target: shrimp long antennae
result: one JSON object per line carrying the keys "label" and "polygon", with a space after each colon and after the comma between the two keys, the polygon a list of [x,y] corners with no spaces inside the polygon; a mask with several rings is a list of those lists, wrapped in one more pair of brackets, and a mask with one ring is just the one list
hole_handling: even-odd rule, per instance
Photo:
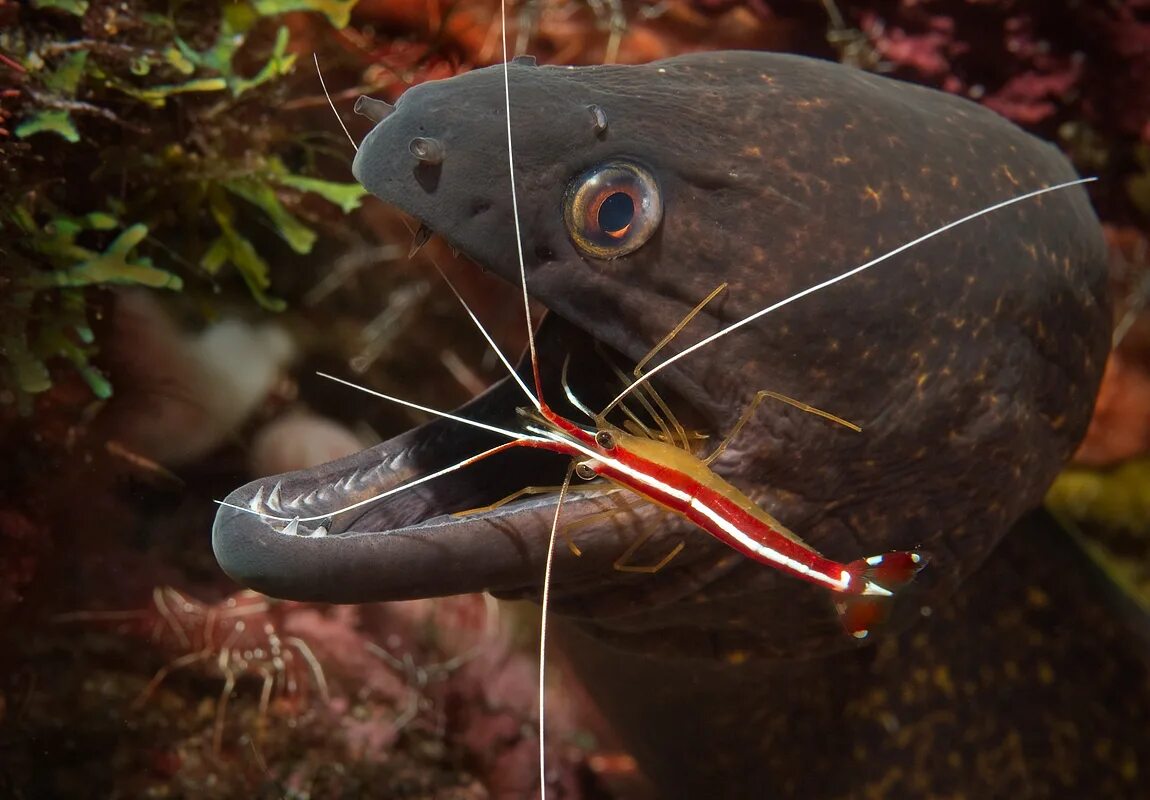
{"label": "shrimp long antennae", "polygon": [[[538,401],[513,367],[502,349],[498,346],[436,260],[430,257],[432,264],[442,277],[465,310],[479,331],[505,367],[512,378],[521,388],[530,401],[538,408]],[[338,112],[327,88],[318,59],[318,55],[313,52],[313,58],[318,76],[326,98],[339,124],[357,153],[358,147]],[[531,344],[532,359],[534,363],[534,345],[532,339]],[[528,331],[531,336],[530,318],[528,316]],[[520,247],[520,261],[522,269],[522,252]],[[538,377],[536,373],[536,383],[538,391]],[[403,405],[404,400],[395,400]],[[518,216],[515,221],[518,227]]]}
{"label": "shrimp long antennae", "polygon": [[[532,400],[537,411],[543,412],[542,386],[529,301],[515,178],[513,150],[507,38],[507,0],[501,0],[501,30],[508,161],[515,235],[520,277],[520,285],[528,339],[528,348],[536,395]],[[555,538],[559,515],[571,476],[570,468],[559,498],[548,544],[548,554],[545,568],[543,594],[541,598],[541,616],[539,662],[539,764],[540,800],[547,800],[545,734],[544,730],[545,708],[545,678],[547,620]]]}
{"label": "shrimp long antennae", "polygon": [[602,414],[606,414],[635,389],[672,364],[716,340],[789,304],[847,279],[949,230],[980,217],[1014,204],[1045,194],[1096,181],[1097,177],[1087,177],[1042,188],[997,203],[941,226],[915,239],[893,249],[867,262],[789,296],[738,321],[701,340],[662,362],[634,380],[607,405]]}
{"label": "shrimp long antennae", "polygon": [[546,649],[548,625],[547,610],[549,606],[555,548],[560,516],[566,496],[570,487],[575,465],[573,460],[568,467],[567,472],[559,493],[549,536],[543,586],[540,602],[541,610],[538,678],[539,710],[538,715],[540,794],[541,800],[546,800],[546,776],[545,725]]}
{"label": "shrimp long antennae", "polygon": [[476,428],[496,433],[514,440],[532,437],[525,437],[520,433],[464,417],[448,412],[436,409],[380,392],[344,379],[322,372],[316,372],[318,376],[388,401]]}
{"label": "shrimp long antennae", "polygon": [[514,226],[522,297],[528,336],[528,345],[536,394],[532,401],[537,410],[542,410],[541,400],[542,390],[534,334],[531,321],[530,306],[526,280],[526,273],[518,206],[513,153],[507,38],[506,9],[506,0],[501,0],[501,28],[507,140],[507,148]]}
{"label": "shrimp long antennae", "polygon": [[219,505],[267,519],[289,523],[309,522],[327,520],[336,515],[362,507],[450,473],[503,451],[519,446],[524,441],[547,441],[540,437],[528,436],[516,436],[517,441],[506,442],[437,471],[412,480],[334,511],[310,517],[286,517],[265,513],[253,508],[218,500],[213,502]]}
{"label": "shrimp long antennae", "polygon": [[433,265],[464,309],[476,327],[492,349],[506,369],[509,375],[520,387],[530,401],[537,405],[537,398],[530,390],[519,374],[514,368],[502,350],[497,344],[453,283],[439,265],[433,260]]}
{"label": "shrimp long antennae", "polygon": [[[531,403],[538,406],[536,398],[511,363],[503,351],[496,343],[490,333],[482,323],[462,295],[435,258],[429,254],[428,259],[447,285],[483,337],[506,369],[508,374],[522,390]],[[414,235],[410,224],[404,221],[405,227]]]}
{"label": "shrimp long antennae", "polygon": [[313,58],[320,83],[330,107],[353,148],[358,154],[358,146],[347,128],[334,104],[323,77],[317,54],[313,52]]}
{"label": "shrimp long antennae", "polygon": [[320,521],[369,504],[457,470],[509,448],[520,446],[527,442],[547,442],[545,438],[527,433],[513,431],[398,398],[322,372],[316,372],[319,376],[386,400],[444,418],[507,437],[510,441],[435,472],[418,478],[336,510],[310,517],[283,517],[262,512],[257,509],[216,500],[216,504],[265,518],[289,523]]}

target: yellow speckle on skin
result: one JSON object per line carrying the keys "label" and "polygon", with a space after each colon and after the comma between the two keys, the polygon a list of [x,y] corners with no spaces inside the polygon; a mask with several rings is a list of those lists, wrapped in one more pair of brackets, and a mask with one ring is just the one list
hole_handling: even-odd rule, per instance
{"label": "yellow speckle on skin", "polygon": [[962,758],[960,753],[956,751],[951,751],[947,756],[947,762],[949,766],[956,769],[962,767]]}
{"label": "yellow speckle on skin", "polygon": [[749,653],[744,650],[734,650],[726,653],[724,657],[725,661],[729,664],[736,665],[740,665],[747,662],[749,658]]}
{"label": "yellow speckle on skin", "polygon": [[1043,608],[1049,605],[1049,597],[1042,589],[1032,586],[1027,589],[1027,600],[1028,604],[1035,608]]}
{"label": "yellow speckle on skin", "polygon": [[761,158],[762,154],[761,149],[757,146],[748,146],[742,150],[742,155],[755,158]]}
{"label": "yellow speckle on skin", "polygon": [[868,185],[865,190],[864,193],[865,198],[871,200],[876,205],[876,210],[880,210],[882,207],[882,202],[881,193]]}
{"label": "yellow speckle on skin", "polygon": [[1124,780],[1131,782],[1136,780],[1139,773],[1137,761],[1133,756],[1127,753],[1121,765],[1121,774]]}
{"label": "yellow speckle on skin", "polygon": [[833,158],[832,163],[836,165],[843,165],[850,164],[851,160],[849,156],[844,155],[840,155]]}
{"label": "yellow speckle on skin", "polygon": [[1042,661],[1038,663],[1037,674],[1039,682],[1044,685],[1050,685],[1054,683],[1055,677],[1055,671],[1048,662]]}
{"label": "yellow speckle on skin", "polygon": [[933,675],[934,684],[944,693],[948,695],[955,695],[955,687],[950,675],[948,668],[944,665],[935,668]]}
{"label": "yellow speckle on skin", "polygon": [[924,384],[927,380],[930,374],[925,372],[919,374],[916,379],[916,387],[921,389]]}

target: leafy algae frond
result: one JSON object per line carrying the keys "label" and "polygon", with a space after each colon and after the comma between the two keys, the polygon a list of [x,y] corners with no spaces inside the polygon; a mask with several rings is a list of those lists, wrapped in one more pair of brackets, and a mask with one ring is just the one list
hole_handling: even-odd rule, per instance
{"label": "leafy algae frond", "polygon": [[340,216],[356,209],[366,193],[357,183],[325,180],[322,167],[346,169],[346,153],[334,159],[328,133],[309,132],[277,110],[296,92],[292,30],[309,31],[308,25],[288,26],[285,12],[310,12],[319,25],[346,26],[356,0],[271,0],[167,5],[137,0],[114,4],[83,0],[37,0],[0,18],[0,263],[0,397],[29,409],[32,397],[50,389],[60,367],[71,367],[101,399],[112,394],[111,384],[96,366],[101,314],[110,286],[131,285],[182,293],[195,308],[206,309],[238,279],[262,308],[279,311],[285,304],[273,294],[273,264],[297,262],[340,227]]}

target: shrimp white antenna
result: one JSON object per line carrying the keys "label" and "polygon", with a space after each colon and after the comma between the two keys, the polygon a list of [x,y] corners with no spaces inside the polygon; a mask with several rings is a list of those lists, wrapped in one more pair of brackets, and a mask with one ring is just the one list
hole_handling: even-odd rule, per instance
{"label": "shrimp white antenna", "polygon": [[433,265],[453,293],[483,337],[505,367],[509,375],[519,386],[530,401],[536,404],[536,398],[518,373],[514,368],[502,350],[495,342],[493,338],[455,286],[436,261],[432,259]]}
{"label": "shrimp white antenna", "polygon": [[546,800],[546,779],[545,722],[546,653],[548,612],[554,555],[560,514],[571,483],[574,467],[573,461],[568,469],[559,493],[549,537],[544,579],[541,600],[541,612],[538,679],[539,707],[538,717],[539,747],[540,799]]}
{"label": "shrimp white antenna", "polygon": [[520,433],[464,417],[448,412],[436,409],[380,392],[350,381],[322,372],[315,372],[318,376],[388,401],[470,426],[499,434],[514,440],[534,437],[525,437]]}
{"label": "shrimp white antenna", "polygon": [[1003,208],[1041,195],[1096,181],[1097,177],[1088,177],[1049,186],[994,204],[937,228],[878,257],[829,279],[800,291],[744,318],[699,341],[654,367],[631,383],[611,401],[603,411],[604,415],[636,388],[670,365],[726,335],[784,306],[849,278],[917,245],[960,225]]}
{"label": "shrimp white antenna", "polygon": [[358,154],[358,146],[348,130],[335,106],[330,94],[326,86],[319,63],[317,54],[313,51],[313,58],[320,83],[330,107],[353,148]]}
{"label": "shrimp white antenna", "polygon": [[265,513],[253,508],[218,500],[213,501],[218,505],[268,519],[288,523],[308,522],[326,520],[339,514],[362,507],[470,465],[490,456],[517,446],[523,441],[546,441],[536,437],[516,436],[517,441],[504,443],[435,472],[412,480],[362,500],[328,513],[309,517],[284,517]]}
{"label": "shrimp white antenna", "polygon": [[[531,397],[536,409],[542,412],[542,386],[530,310],[516,188],[513,151],[507,37],[507,0],[501,0],[501,32],[506,121],[508,163],[517,254],[520,276],[520,285],[528,339],[528,347],[536,396]],[[540,800],[547,800],[545,736],[544,728],[545,710],[545,690],[544,685],[546,654],[546,636],[549,596],[556,528],[571,474],[570,469],[557,504],[549,542],[541,606],[539,688],[539,738]]]}
{"label": "shrimp white antenna", "polygon": [[[526,274],[518,207],[513,154],[507,38],[506,11],[507,0],[501,0],[501,29],[506,118],[507,148],[514,226],[521,287],[528,337],[528,345],[536,393],[541,396],[542,391],[533,330],[531,322],[530,305],[526,282]],[[532,396],[533,403],[537,410],[542,410],[541,402],[538,397]]]}
{"label": "shrimp white antenna", "polygon": [[545,438],[513,431],[453,414],[389,395],[322,372],[316,372],[319,376],[391,402],[507,437],[510,441],[468,458],[448,467],[405,483],[365,499],[324,514],[310,517],[283,517],[262,512],[257,509],[217,500],[216,504],[268,519],[290,523],[320,521],[372,503],[415,486],[450,473],[502,451],[526,442],[548,442]]}

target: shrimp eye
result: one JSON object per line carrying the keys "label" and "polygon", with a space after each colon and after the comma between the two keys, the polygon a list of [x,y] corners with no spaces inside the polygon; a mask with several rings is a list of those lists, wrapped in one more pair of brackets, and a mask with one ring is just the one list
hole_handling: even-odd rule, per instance
{"label": "shrimp eye", "polygon": [[595,435],[595,441],[598,446],[605,450],[612,450],[615,446],[615,440],[613,434],[606,430],[600,430]]}
{"label": "shrimp eye", "polygon": [[663,211],[660,190],[652,174],[642,166],[626,161],[610,161],[591,168],[574,179],[568,188],[564,209],[565,222],[570,236],[577,249],[590,257],[608,259],[624,256],[638,249],[650,239],[660,224]]}
{"label": "shrimp eye", "polygon": [[586,462],[581,462],[576,465],[575,470],[576,475],[582,480],[589,481],[597,477],[597,474],[591,466]]}

